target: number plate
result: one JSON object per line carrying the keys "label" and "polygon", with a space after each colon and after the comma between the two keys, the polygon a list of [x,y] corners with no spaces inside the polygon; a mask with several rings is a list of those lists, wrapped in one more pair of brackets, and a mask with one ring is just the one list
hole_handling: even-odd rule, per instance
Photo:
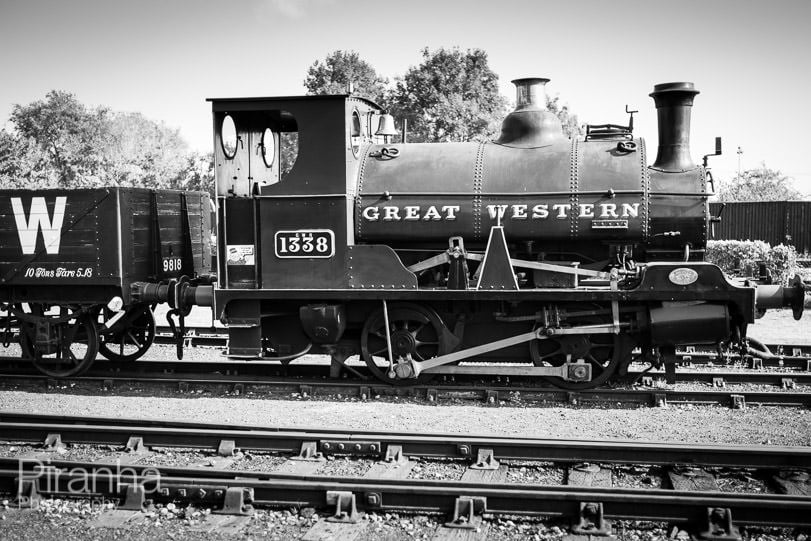
{"label": "number plate", "polygon": [[308,229],[310,230],[278,231],[275,235],[275,252],[277,257],[282,258],[329,258],[333,256],[335,251],[334,240],[335,236],[333,230],[323,229]]}
{"label": "number plate", "polygon": [[162,260],[163,272],[173,272],[182,270],[182,258],[174,257],[164,257]]}

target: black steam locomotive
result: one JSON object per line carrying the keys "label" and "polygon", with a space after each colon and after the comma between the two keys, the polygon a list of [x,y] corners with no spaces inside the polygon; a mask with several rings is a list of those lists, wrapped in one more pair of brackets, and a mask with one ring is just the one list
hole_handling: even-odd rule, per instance
{"label": "black steam locomotive", "polygon": [[482,143],[394,144],[391,117],[372,101],[350,95],[212,100],[217,194],[217,284],[207,286],[195,267],[181,278],[139,280],[131,283],[124,302],[140,306],[167,301],[181,317],[194,304],[212,304],[215,314],[228,328],[228,357],[286,362],[308,353],[330,354],[335,372],[355,369],[346,361],[357,354],[380,381],[409,385],[437,374],[521,375],[542,377],[561,387],[576,389],[598,386],[626,368],[635,351],[639,360],[657,364],[673,360],[676,345],[742,342],[759,309],[791,306],[799,318],[805,303],[805,287],[800,280],[787,287],[732,283],[717,266],[703,262],[709,222],[707,168],[693,164],[689,151],[690,112],[696,91],[691,83],[656,84],[653,94],[659,117],[659,146],[655,163],[648,167],[644,140],[633,136],[632,124],[589,126],[585,138],[566,139],[556,116],[545,110],[544,78],[517,79],[517,108],[505,118],[499,139]]}

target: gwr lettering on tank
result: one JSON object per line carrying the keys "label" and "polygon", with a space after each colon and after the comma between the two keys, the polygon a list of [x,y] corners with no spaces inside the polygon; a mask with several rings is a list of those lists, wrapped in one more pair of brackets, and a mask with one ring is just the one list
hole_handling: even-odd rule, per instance
{"label": "gwr lettering on tank", "polygon": [[[504,219],[521,220],[569,219],[573,214],[578,218],[635,218],[639,216],[639,203],[597,203],[593,204],[587,203],[576,204],[562,203],[560,204],[501,204],[484,206],[491,221]],[[403,206],[388,205],[365,207],[362,212],[363,219],[370,222],[383,221],[451,221],[456,220],[461,209],[460,205],[433,205],[426,207],[419,205],[409,205]]]}
{"label": "gwr lettering on tank", "polygon": [[44,197],[33,197],[28,216],[26,216],[21,197],[10,197],[23,255],[31,255],[35,253],[38,234],[41,229],[45,248],[47,254],[58,254],[61,240],[61,230],[65,214],[66,196],[60,196],[55,198],[53,217],[49,215],[46,202]]}

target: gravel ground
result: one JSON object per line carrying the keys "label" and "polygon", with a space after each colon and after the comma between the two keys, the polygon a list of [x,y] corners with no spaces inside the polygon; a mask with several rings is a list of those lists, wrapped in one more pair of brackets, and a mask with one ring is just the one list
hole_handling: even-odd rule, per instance
{"label": "gravel ground", "polygon": [[193,449],[173,448],[164,448],[156,447],[151,449],[155,452],[144,455],[139,461],[140,465],[153,466],[194,467],[198,465],[205,465],[212,455],[208,453]]}
{"label": "gravel ground", "polygon": [[794,320],[791,310],[769,310],[762,319],[757,319],[754,324],[748,327],[747,335],[764,343],[784,343],[798,345],[811,344],[811,332],[809,332],[809,322],[811,322],[811,311],[807,311],[799,322]]}
{"label": "gravel ground", "polygon": [[612,482],[615,487],[644,489],[659,488],[663,488],[663,477],[665,473],[660,467],[628,466],[619,466],[617,467],[612,467]]}
{"label": "gravel ground", "polygon": [[326,461],[323,465],[315,474],[325,476],[352,477],[363,476],[372,466],[375,461],[366,459],[355,460],[348,457],[338,457],[328,456]]}
{"label": "gravel ground", "polygon": [[452,433],[472,433],[555,438],[603,438],[628,440],[787,445],[811,445],[811,411],[805,409],[772,407],[751,407],[741,410],[733,410],[727,407],[682,405],[659,408],[612,409],[608,406],[598,407],[557,406],[553,407],[490,407],[474,404],[435,407],[425,404],[368,401],[268,400],[197,396],[171,397],[127,396],[95,396],[14,391],[0,392],[0,410],[84,416],[103,416],[288,427],[331,427],[348,430],[413,431]]}
{"label": "gravel ground", "polygon": [[507,473],[507,482],[512,483],[554,485],[564,485],[566,478],[566,469],[552,465],[534,462],[508,461],[502,461],[501,463],[510,467]]}
{"label": "gravel ground", "polygon": [[410,472],[407,478],[410,479],[435,480],[443,480],[460,481],[467,468],[467,463],[453,460],[433,460],[429,462],[421,462],[415,465]]}
{"label": "gravel ground", "polygon": [[241,460],[235,462],[228,466],[228,469],[243,471],[273,471],[288,459],[282,455],[257,452],[258,453],[251,452],[245,453]]}
{"label": "gravel ground", "polygon": [[[312,509],[258,510],[245,528],[237,534],[228,534],[194,530],[208,522],[208,511],[187,507],[155,507],[142,522],[125,529],[91,528],[93,521],[103,509],[103,505],[58,499],[46,500],[37,511],[22,511],[0,504],[0,537],[5,541],[48,541],[146,540],[165,539],[175,541],[220,540],[225,541],[262,539],[276,541],[301,538],[316,522],[323,519]],[[364,541],[430,539],[436,528],[445,521],[440,517],[372,513],[365,516],[366,528],[357,539]],[[568,522],[556,520],[529,520],[519,517],[501,517],[483,522],[488,540],[497,541],[520,539],[539,541],[560,541],[568,532]],[[618,521],[615,525],[616,538],[623,541],[665,541],[670,533],[665,524],[655,523]],[[806,541],[806,535],[783,529],[766,530],[741,528],[744,541]],[[688,540],[687,532],[679,532],[675,539]]]}

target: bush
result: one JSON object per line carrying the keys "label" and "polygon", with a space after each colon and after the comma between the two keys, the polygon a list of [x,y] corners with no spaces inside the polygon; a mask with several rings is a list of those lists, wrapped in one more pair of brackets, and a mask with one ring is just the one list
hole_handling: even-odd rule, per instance
{"label": "bush", "polygon": [[759,274],[758,268],[760,263],[765,263],[772,273],[775,283],[786,283],[798,272],[797,255],[794,247],[781,244],[771,247],[768,243],[761,241],[753,241],[722,240],[708,242],[705,258],[708,262],[716,264],[726,273],[731,275],[753,277]]}

